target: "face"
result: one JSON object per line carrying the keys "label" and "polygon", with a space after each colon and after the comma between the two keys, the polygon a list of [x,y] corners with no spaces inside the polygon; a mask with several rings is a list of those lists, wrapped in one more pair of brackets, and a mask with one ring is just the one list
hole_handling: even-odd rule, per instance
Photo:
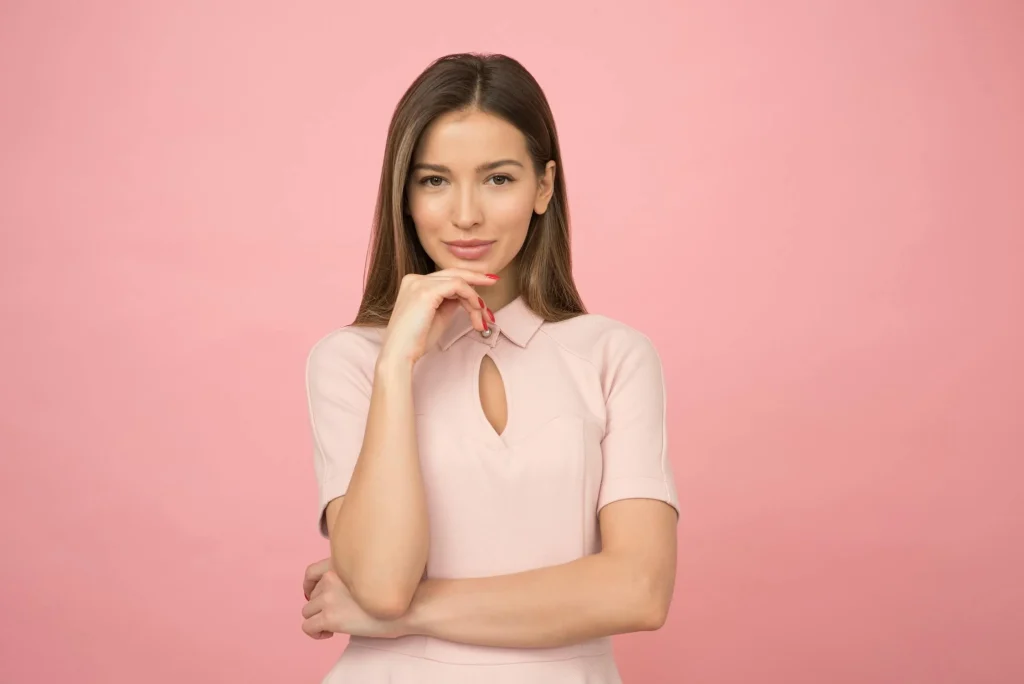
{"label": "face", "polygon": [[536,172],[523,135],[516,127],[497,117],[477,110],[447,113],[435,120],[424,133],[414,156],[407,192],[408,204],[420,243],[439,269],[458,268],[507,276],[524,241],[533,213],[544,214],[553,192],[555,163],[550,160],[540,175]]}

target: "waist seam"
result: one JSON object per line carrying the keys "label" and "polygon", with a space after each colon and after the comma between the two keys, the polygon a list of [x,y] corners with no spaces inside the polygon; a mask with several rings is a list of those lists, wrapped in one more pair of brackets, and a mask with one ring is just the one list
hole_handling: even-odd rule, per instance
{"label": "waist seam", "polygon": [[564,662],[574,660],[607,657],[611,651],[606,650],[596,653],[590,653],[559,657],[496,662],[475,662],[471,663],[442,660],[422,655],[411,654],[396,650],[375,647],[359,643],[350,643],[346,646],[346,650],[353,648],[362,649],[383,653],[428,661],[446,665],[473,667],[494,667],[512,665],[532,664],[550,662]]}

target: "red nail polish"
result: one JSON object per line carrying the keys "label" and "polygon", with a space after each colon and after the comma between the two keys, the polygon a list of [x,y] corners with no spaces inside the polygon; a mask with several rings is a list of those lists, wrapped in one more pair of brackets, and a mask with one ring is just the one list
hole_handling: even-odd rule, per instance
{"label": "red nail polish", "polygon": [[486,320],[485,318],[482,322],[484,330],[485,331],[486,331],[490,328],[489,327],[487,324]]}
{"label": "red nail polish", "polygon": [[497,275],[488,273],[489,274],[485,274],[486,276],[487,277],[496,280],[500,278]]}
{"label": "red nail polish", "polygon": [[487,312],[492,322],[495,322],[495,318],[493,312],[488,308],[487,307]]}
{"label": "red nail polish", "polygon": [[478,300],[480,308],[486,308],[485,305],[485,304],[481,297],[480,299],[478,296]]}

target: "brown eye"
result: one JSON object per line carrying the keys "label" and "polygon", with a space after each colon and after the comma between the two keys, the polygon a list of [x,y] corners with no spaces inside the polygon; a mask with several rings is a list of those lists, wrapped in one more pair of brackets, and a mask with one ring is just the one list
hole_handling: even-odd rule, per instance
{"label": "brown eye", "polygon": [[495,185],[500,186],[505,185],[511,183],[513,179],[506,175],[497,175],[491,178],[491,180]]}
{"label": "brown eye", "polygon": [[420,182],[422,186],[423,185],[430,187],[440,187],[444,180],[444,179],[438,176],[431,176],[423,178]]}

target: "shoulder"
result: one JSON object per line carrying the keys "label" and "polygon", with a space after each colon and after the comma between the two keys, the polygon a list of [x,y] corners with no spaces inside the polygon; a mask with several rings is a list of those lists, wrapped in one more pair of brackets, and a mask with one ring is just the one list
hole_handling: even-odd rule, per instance
{"label": "shoulder", "polygon": [[318,360],[339,356],[354,358],[362,356],[375,355],[379,352],[383,332],[381,328],[365,326],[348,325],[329,332],[314,343],[309,353],[309,359]]}
{"label": "shoulder", "polygon": [[615,367],[628,360],[639,360],[660,365],[658,352],[649,337],[639,330],[621,321],[599,314],[583,314],[567,320],[544,324],[540,330],[569,353],[584,359],[602,371]]}
{"label": "shoulder", "polygon": [[329,332],[314,343],[307,356],[306,367],[307,386],[310,391],[338,391],[345,385],[355,385],[364,390],[371,384],[374,366],[380,350],[382,329],[373,327],[349,325]]}

